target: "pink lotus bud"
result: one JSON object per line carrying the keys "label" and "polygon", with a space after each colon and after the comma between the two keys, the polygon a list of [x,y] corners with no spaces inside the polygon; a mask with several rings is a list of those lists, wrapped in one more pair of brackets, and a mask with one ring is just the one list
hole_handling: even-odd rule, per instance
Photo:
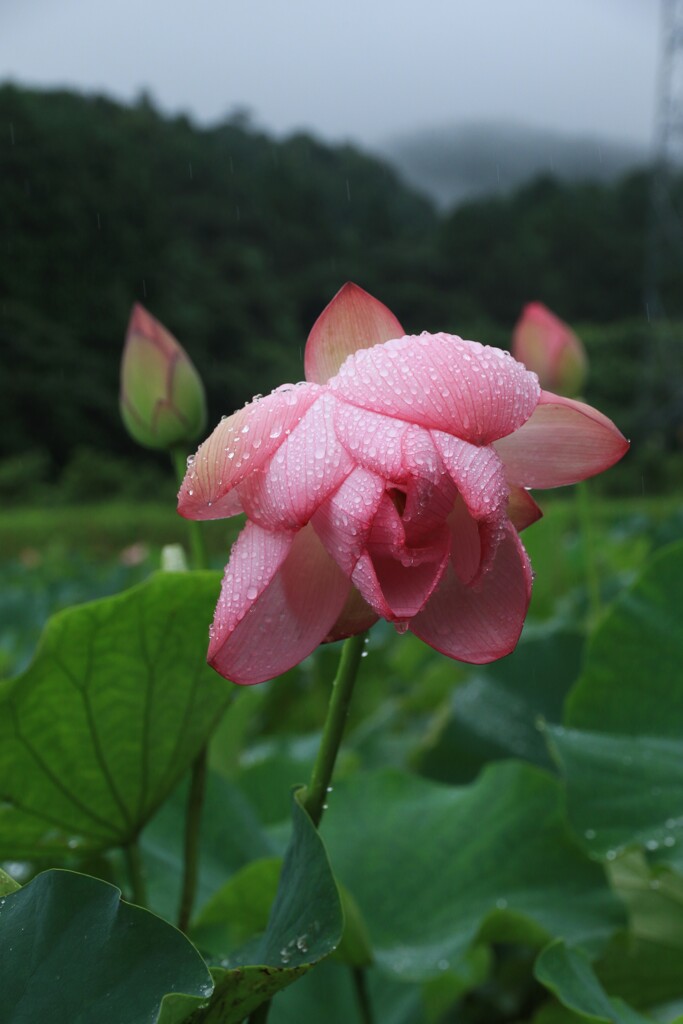
{"label": "pink lotus bud", "polygon": [[576,334],[562,321],[541,303],[535,302],[526,306],[514,330],[512,344],[512,355],[530,370],[537,374],[542,388],[569,397],[578,394],[584,382],[588,367],[585,349]]}
{"label": "pink lotus bud", "polygon": [[120,410],[125,426],[132,437],[140,444],[148,448],[167,449],[195,439],[206,425],[206,405],[203,385],[198,373],[184,349],[163,325],[148,313],[139,303],[133,307],[128,327],[121,366]]}

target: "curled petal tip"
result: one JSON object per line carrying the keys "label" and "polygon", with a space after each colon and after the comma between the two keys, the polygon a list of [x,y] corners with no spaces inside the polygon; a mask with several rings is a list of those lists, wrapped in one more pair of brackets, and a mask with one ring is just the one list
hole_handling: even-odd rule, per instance
{"label": "curled petal tip", "polygon": [[178,511],[186,518],[206,520],[231,516],[243,511],[242,501],[237,492],[238,486],[245,481],[248,491],[258,485],[260,471],[289,440],[293,432],[321,394],[321,389],[312,384],[303,384],[287,389],[278,389],[267,396],[255,400],[232,415],[221,420],[212,433],[188,462],[188,469],[178,496]]}
{"label": "curled petal tip", "polygon": [[533,415],[515,432],[496,441],[494,445],[504,463],[507,477],[510,482],[523,487],[550,488],[572,484],[602,472],[618,462],[628,451],[629,442],[609,418],[585,403],[543,391]]}
{"label": "curled petal tip", "polygon": [[323,383],[335,375],[347,357],[359,349],[368,348],[404,334],[401,324],[391,311],[382,303],[356,284],[348,281],[337,293],[317,319],[309,335],[306,345],[304,363],[306,380]]}

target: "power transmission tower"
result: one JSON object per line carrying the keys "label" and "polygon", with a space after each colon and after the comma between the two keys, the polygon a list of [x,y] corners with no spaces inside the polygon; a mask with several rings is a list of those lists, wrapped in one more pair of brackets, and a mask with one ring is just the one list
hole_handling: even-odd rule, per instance
{"label": "power transmission tower", "polygon": [[[647,362],[649,419],[666,428],[683,419],[683,225],[681,175],[683,168],[683,0],[661,0],[661,43],[655,133],[655,155],[652,175],[650,225],[646,257],[645,282],[645,306],[647,316],[653,326]],[[670,302],[672,293],[680,296],[678,303]]]}

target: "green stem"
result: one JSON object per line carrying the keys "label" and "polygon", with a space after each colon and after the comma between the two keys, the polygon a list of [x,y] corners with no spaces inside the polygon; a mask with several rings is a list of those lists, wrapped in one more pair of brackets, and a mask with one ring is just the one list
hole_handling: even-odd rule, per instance
{"label": "green stem", "polygon": [[[366,641],[366,633],[347,639],[344,644],[336,677],[334,682],[320,745],[310,781],[303,803],[315,826],[319,827],[325,808],[336,761],[345,728],[360,661]],[[373,1016],[366,981],[366,972],[361,968],[351,968],[361,1023],[373,1024]]]}
{"label": "green stem", "polygon": [[261,1004],[248,1018],[248,1024],[266,1024],[267,1018],[269,1014],[271,1004],[271,1000],[268,1001]]}
{"label": "green stem", "polygon": [[208,755],[208,747],[204,745],[193,764],[186,810],[183,865],[184,869],[178,921],[179,930],[187,931],[195,899],[199,872],[199,836],[204,797]]}
{"label": "green stem", "polygon": [[[200,524],[193,520],[187,520],[188,537],[190,549],[192,569],[204,569],[207,565],[206,550]],[[173,448],[170,453],[179,484],[182,484],[187,468],[187,457],[182,448]]]}
{"label": "green stem", "polygon": [[[208,746],[204,745],[193,762],[188,798],[186,807],[182,885],[177,926],[183,931],[187,931],[191,917],[196,894],[199,871],[199,846],[201,819],[204,800],[208,755]],[[187,521],[192,567],[196,570],[206,568],[207,562],[204,541],[199,523],[192,520]],[[171,456],[179,483],[181,485],[186,472],[187,462],[185,454],[181,448],[176,448],[171,451]]]}
{"label": "green stem", "polygon": [[321,741],[311,778],[302,804],[316,827],[319,826],[326,804],[327,795],[348,715],[350,702],[365,641],[366,633],[348,638],[344,643],[337,675],[334,681]]}
{"label": "green stem", "polygon": [[141,855],[137,839],[135,839],[128,844],[124,849],[131,888],[132,898],[132,902],[139,906],[146,906],[146,889]]}
{"label": "green stem", "polygon": [[591,499],[587,481],[580,481],[576,486],[581,542],[583,553],[584,569],[589,602],[589,618],[592,622],[597,618],[601,610],[600,584],[596,558],[595,539],[591,509]]}
{"label": "green stem", "polygon": [[[325,811],[328,792],[348,715],[350,703],[365,642],[366,633],[346,639],[344,643],[337,673],[333,685],[318,753],[303,801],[303,805],[317,829]],[[363,970],[353,968],[353,975],[363,1024],[373,1024]],[[260,1005],[249,1018],[248,1024],[265,1024],[271,1005],[269,1001]]]}
{"label": "green stem", "polygon": [[357,967],[352,968],[353,980],[356,993],[358,1007],[362,1024],[373,1024],[373,1014],[369,994],[367,987],[367,978],[366,971],[362,968]]}

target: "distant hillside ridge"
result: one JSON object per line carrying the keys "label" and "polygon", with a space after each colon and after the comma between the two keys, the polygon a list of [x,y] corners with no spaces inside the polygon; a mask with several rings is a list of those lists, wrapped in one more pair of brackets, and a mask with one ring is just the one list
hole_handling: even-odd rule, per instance
{"label": "distant hillside ridge", "polygon": [[445,208],[488,194],[506,194],[540,175],[551,175],[565,182],[593,181],[611,184],[627,172],[647,166],[652,161],[652,151],[645,146],[537,128],[518,123],[491,121],[429,127],[402,135],[386,142],[380,150],[399,170],[404,180]]}

